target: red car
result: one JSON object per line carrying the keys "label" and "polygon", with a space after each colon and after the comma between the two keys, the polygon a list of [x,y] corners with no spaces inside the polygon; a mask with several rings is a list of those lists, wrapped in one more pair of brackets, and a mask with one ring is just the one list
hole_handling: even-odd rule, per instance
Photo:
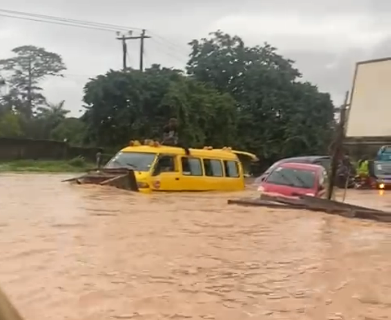
{"label": "red car", "polygon": [[257,190],[263,193],[277,194],[290,197],[300,195],[304,195],[318,197],[323,197],[326,192],[328,180],[327,172],[323,166],[313,164],[301,163],[283,163],[276,166],[268,175],[264,177]]}

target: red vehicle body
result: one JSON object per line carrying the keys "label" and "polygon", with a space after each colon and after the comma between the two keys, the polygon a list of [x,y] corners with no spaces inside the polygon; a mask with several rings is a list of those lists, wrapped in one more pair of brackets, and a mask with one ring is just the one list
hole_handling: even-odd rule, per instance
{"label": "red vehicle body", "polygon": [[278,166],[266,176],[263,179],[257,191],[264,193],[276,194],[284,196],[293,197],[300,195],[304,195],[318,197],[322,197],[325,195],[328,181],[327,172],[324,167],[319,165],[303,163],[283,163]]}

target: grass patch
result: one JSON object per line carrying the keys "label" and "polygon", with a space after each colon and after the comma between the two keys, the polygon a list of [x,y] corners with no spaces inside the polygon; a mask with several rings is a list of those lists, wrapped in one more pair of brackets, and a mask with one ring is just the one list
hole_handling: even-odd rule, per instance
{"label": "grass patch", "polygon": [[52,173],[73,172],[83,172],[87,170],[95,167],[95,164],[86,161],[82,158],[78,157],[79,158],[72,159],[68,161],[44,160],[18,160],[6,162],[0,162],[0,172],[48,172]]}

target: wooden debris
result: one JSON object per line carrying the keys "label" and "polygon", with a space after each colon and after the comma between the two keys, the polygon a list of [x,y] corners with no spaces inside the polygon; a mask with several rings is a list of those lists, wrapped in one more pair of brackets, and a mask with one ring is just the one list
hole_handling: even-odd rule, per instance
{"label": "wooden debris", "polygon": [[228,200],[228,204],[233,204],[247,206],[257,206],[273,208],[290,209],[295,209],[315,211],[321,211],[330,214],[334,214],[346,217],[373,220],[383,222],[391,222],[391,212],[387,212],[375,209],[363,207],[331,200],[330,200],[308,196],[298,196],[298,198],[278,196],[263,194],[262,197],[249,199],[250,198]]}
{"label": "wooden debris", "polygon": [[69,179],[63,180],[63,182],[75,182],[81,184],[93,184],[106,185],[116,187],[122,189],[134,191],[139,191],[137,183],[135,176],[134,170],[122,168],[117,169],[101,169],[97,171],[92,170],[85,174],[81,176]]}

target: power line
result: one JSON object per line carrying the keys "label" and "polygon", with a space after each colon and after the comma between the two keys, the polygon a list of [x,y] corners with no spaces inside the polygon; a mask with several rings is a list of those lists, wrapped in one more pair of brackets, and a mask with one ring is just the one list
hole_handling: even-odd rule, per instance
{"label": "power line", "polygon": [[186,65],[187,61],[187,57],[188,55],[186,53],[186,58],[182,57],[180,57],[180,55],[176,50],[172,49],[169,47],[165,46],[160,42],[155,39],[152,38],[152,41],[157,45],[163,48],[164,46],[165,51],[163,51],[164,54],[172,59],[176,60],[181,63]]}
{"label": "power line", "polygon": [[102,30],[126,31],[132,29],[138,30],[142,30],[141,28],[133,27],[129,27],[123,26],[96,22],[84,20],[80,20],[60,17],[47,15],[37,14],[11,10],[0,9],[1,15],[13,18],[32,20],[31,17],[38,18],[32,21],[42,22],[55,23],[55,24],[61,22],[67,25],[81,26],[80,25],[93,27]]}
{"label": "power line", "polygon": [[[133,29],[142,31],[141,35],[137,37],[126,38],[131,39],[140,39],[140,70],[143,70],[143,64],[144,40],[151,37],[145,35],[146,30],[135,27],[129,27],[111,24],[94,22],[92,21],[81,20],[65,18],[47,15],[24,12],[12,10],[0,9],[0,16],[17,19],[33,21],[68,26],[102,31],[111,32],[115,32],[124,31],[129,32]],[[149,33],[160,39],[167,43],[164,44],[171,52],[170,57],[176,57],[177,60],[183,62],[182,58],[178,58],[178,53],[184,53],[184,49],[176,45],[165,38],[149,31]],[[123,52],[125,52],[125,58],[123,58],[123,65],[126,70],[126,58],[127,52],[126,43],[123,42]],[[163,45],[156,41],[155,41],[159,45]],[[187,52],[185,56],[189,56]],[[121,36],[121,41],[123,41]]]}
{"label": "power line", "polygon": [[159,38],[163,41],[167,42],[168,45],[169,43],[171,47],[175,50],[179,50],[186,55],[188,55],[188,53],[184,48],[186,47],[180,47],[179,45],[172,42],[166,38],[159,35],[149,30],[148,30],[151,35],[155,37],[153,38]]}
{"label": "power line", "polygon": [[90,29],[102,31],[106,31],[113,32],[118,30],[116,30],[105,28],[95,27],[87,25],[81,25],[73,23],[68,23],[56,21],[50,21],[41,19],[37,19],[26,17],[21,17],[4,14],[0,13],[0,16],[5,17],[31,21],[47,23],[59,25],[63,25],[68,26],[81,28]]}
{"label": "power line", "polygon": [[[86,20],[82,20],[66,18],[54,16],[39,14],[25,12],[12,10],[0,9],[0,16],[4,16],[6,17],[41,22],[66,25],[77,27],[88,28],[100,30],[105,31],[121,31],[138,30],[142,31],[142,28],[134,27],[103,23],[95,22]],[[184,48],[157,34],[148,29],[145,29],[153,36],[161,39],[169,44],[174,48],[184,50]]]}

